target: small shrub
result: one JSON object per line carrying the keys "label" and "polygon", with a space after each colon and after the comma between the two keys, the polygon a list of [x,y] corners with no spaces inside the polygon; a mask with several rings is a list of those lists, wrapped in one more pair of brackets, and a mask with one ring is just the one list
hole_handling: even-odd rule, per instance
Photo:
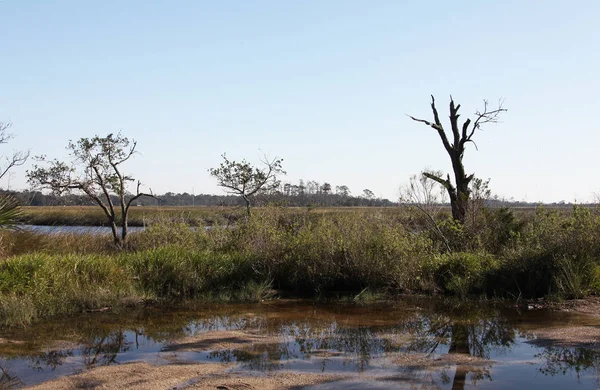
{"label": "small shrub", "polygon": [[473,253],[460,252],[456,253],[442,254],[437,270],[435,272],[438,285],[442,288],[443,291],[458,295],[462,297],[472,294],[479,293],[485,293],[487,290],[487,282],[490,276],[494,274],[500,268],[500,263],[496,258],[491,255],[483,253]]}
{"label": "small shrub", "polygon": [[555,273],[554,280],[558,292],[566,298],[582,298],[598,288],[600,281],[600,267],[587,257],[580,258],[564,256],[556,259],[557,272]]}

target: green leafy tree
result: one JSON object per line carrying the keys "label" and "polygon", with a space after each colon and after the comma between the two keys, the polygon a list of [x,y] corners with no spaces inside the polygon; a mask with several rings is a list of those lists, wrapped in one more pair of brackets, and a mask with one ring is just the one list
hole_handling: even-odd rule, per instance
{"label": "green leafy tree", "polygon": [[445,178],[432,172],[424,172],[423,176],[440,184],[445,188],[449,196],[454,220],[464,223],[469,203],[471,192],[470,184],[474,177],[473,173],[467,176],[463,163],[464,152],[468,143],[472,143],[476,146],[473,137],[476,131],[481,129],[484,124],[497,123],[501,114],[507,110],[502,107],[502,102],[500,102],[497,109],[490,109],[488,102],[484,100],[484,110],[475,112],[475,120],[468,119],[461,124],[459,122],[459,115],[460,104],[456,105],[451,96],[450,103],[450,115],[451,139],[448,138],[448,134],[441,121],[435,105],[435,100],[432,95],[431,107],[434,118],[433,122],[409,116],[413,120],[427,125],[436,130],[451,161],[454,174],[454,185],[449,174]]}
{"label": "green leafy tree", "polygon": [[[43,166],[35,165],[32,170],[27,172],[28,180],[32,187],[51,190],[55,195],[62,195],[68,193],[83,193],[97,204],[103,211],[112,230],[114,241],[117,246],[122,246],[126,241],[128,233],[128,215],[130,207],[140,197],[154,197],[153,193],[140,192],[141,184],[138,180],[135,194],[128,192],[128,184],[135,181],[133,177],[122,172],[122,165],[132,158],[136,152],[137,142],[117,134],[110,134],[105,137],[82,138],[76,142],[69,141],[67,148],[72,160],[68,163],[56,160],[48,161],[44,156],[36,158]],[[117,231],[119,222],[121,231]]]}
{"label": "green leafy tree", "polygon": [[282,168],[283,159],[277,158],[270,160],[265,156],[261,161],[263,167],[257,167],[252,165],[245,160],[239,162],[228,159],[224,153],[222,156],[223,160],[219,167],[209,169],[209,173],[217,180],[217,184],[225,189],[228,193],[238,195],[242,197],[246,203],[247,215],[251,216],[251,201],[256,194],[265,193],[275,190],[280,187],[280,182],[277,178],[281,175],[287,174]]}

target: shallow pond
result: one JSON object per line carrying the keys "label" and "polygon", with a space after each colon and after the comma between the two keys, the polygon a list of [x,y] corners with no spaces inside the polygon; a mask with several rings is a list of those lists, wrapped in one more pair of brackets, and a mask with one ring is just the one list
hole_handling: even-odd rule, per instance
{"label": "shallow pond", "polygon": [[[144,360],[156,365],[187,362],[233,362],[233,371],[273,372],[286,371],[348,374],[348,380],[319,385],[314,388],[389,388],[529,388],[562,389],[571,387],[596,389],[600,383],[600,353],[575,343],[566,344],[540,337],[543,329],[574,326],[600,328],[599,319],[571,314],[541,310],[521,311],[510,307],[470,304],[429,299],[408,299],[391,304],[356,305],[282,301],[252,305],[207,305],[184,310],[140,309],[119,313],[94,313],[41,323],[26,328],[0,331],[0,388],[17,388],[84,371],[94,367]],[[250,343],[230,335],[245,332],[255,337]],[[202,338],[213,333],[219,338]]]}

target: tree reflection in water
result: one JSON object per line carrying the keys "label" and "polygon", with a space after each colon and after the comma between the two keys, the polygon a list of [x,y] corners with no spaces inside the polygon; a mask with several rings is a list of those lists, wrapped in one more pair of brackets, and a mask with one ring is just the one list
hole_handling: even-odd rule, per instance
{"label": "tree reflection in water", "polygon": [[[383,370],[399,380],[412,380],[432,386],[451,385],[453,389],[463,389],[467,383],[491,380],[492,359],[499,354],[509,354],[514,346],[523,342],[524,329],[516,319],[491,309],[482,311],[438,309],[397,311],[382,320],[372,318],[380,312],[365,312],[364,317],[350,309],[342,313],[320,308],[302,312],[295,309],[283,314],[277,310],[264,313],[233,312],[207,313],[203,318],[183,316],[177,321],[162,321],[156,318],[139,320],[124,324],[118,321],[102,326],[90,321],[90,327],[63,328],[61,334],[75,334],[80,343],[77,348],[60,348],[49,350],[37,344],[36,351],[27,351],[20,355],[13,350],[7,355],[0,351],[0,388],[23,385],[18,377],[24,375],[8,368],[10,360],[25,359],[32,371],[56,370],[68,361],[68,369],[82,370],[136,359],[136,350],[160,352],[171,339],[194,336],[213,330],[242,330],[266,336],[264,342],[252,343],[236,348],[211,351],[201,349],[196,357],[187,353],[186,358],[197,361],[237,362],[241,370],[270,371],[285,369],[308,371],[338,372],[342,371],[363,372],[375,369]],[[600,353],[587,348],[539,347],[536,357],[543,365],[534,369],[551,376],[594,371],[600,378]],[[49,340],[65,340],[57,332]],[[125,352],[133,352],[125,358],[119,358]],[[60,372],[64,375],[65,367]]]}
{"label": "tree reflection in water", "polygon": [[[240,362],[245,369],[267,371],[288,368],[294,369],[297,361],[312,361],[315,365],[319,364],[321,371],[339,371],[340,369],[361,372],[365,371],[375,359],[390,357],[400,354],[405,354],[407,364],[398,368],[414,375],[430,375],[426,369],[427,363],[422,360],[412,364],[410,357],[416,353],[425,354],[431,361],[445,349],[451,355],[461,355],[457,358],[444,360],[457,366],[452,381],[444,369],[442,373],[442,381],[446,383],[452,382],[455,389],[464,388],[468,374],[473,383],[485,379],[490,379],[490,364],[480,362],[489,358],[491,351],[509,351],[516,339],[515,329],[508,321],[495,317],[484,319],[458,320],[451,316],[435,315],[417,315],[393,325],[364,327],[345,327],[335,321],[321,324],[310,321],[295,322],[291,324],[279,324],[278,333],[284,336],[284,342],[275,343],[253,344],[248,347],[230,350],[215,351],[210,354],[210,359],[225,362]],[[273,324],[263,328],[272,328]],[[470,358],[477,360],[474,364]]]}
{"label": "tree reflection in water", "polygon": [[129,351],[133,343],[132,341],[127,341],[123,329],[118,329],[94,341],[88,345],[82,348],[83,363],[87,369],[97,366],[109,365],[115,363],[118,354]]}
{"label": "tree reflection in water", "polygon": [[0,389],[11,389],[23,386],[22,382],[17,375],[11,373],[9,368],[7,362],[0,358]]}
{"label": "tree reflection in water", "polygon": [[544,362],[542,367],[538,370],[544,374],[553,376],[560,375],[565,375],[569,372],[575,372],[579,380],[582,371],[594,369],[596,375],[596,379],[600,389],[600,352],[584,348],[552,347],[547,347],[535,356]]}

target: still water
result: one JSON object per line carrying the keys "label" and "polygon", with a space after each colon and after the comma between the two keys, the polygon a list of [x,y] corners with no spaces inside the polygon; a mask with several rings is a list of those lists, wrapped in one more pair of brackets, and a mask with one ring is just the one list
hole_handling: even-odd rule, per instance
{"label": "still water", "polygon": [[[284,370],[299,372],[369,374],[369,381],[356,380],[318,385],[314,389],[337,388],[440,388],[445,389],[480,388],[597,389],[600,384],[600,353],[573,342],[567,346],[538,336],[541,329],[573,326],[600,327],[599,319],[543,310],[522,311],[512,307],[470,304],[429,299],[408,299],[393,303],[367,305],[314,303],[301,301],[286,301],[249,305],[212,305],[170,310],[151,308],[130,310],[120,313],[96,313],[43,322],[27,328],[0,330],[0,388],[17,388],[84,371],[95,367],[142,360],[159,365],[175,362],[234,362],[233,370],[265,372]],[[259,342],[231,344],[225,349],[211,348],[216,344],[197,342],[177,342],[183,339],[192,340],[209,332],[230,330],[249,332],[262,337]]]}

